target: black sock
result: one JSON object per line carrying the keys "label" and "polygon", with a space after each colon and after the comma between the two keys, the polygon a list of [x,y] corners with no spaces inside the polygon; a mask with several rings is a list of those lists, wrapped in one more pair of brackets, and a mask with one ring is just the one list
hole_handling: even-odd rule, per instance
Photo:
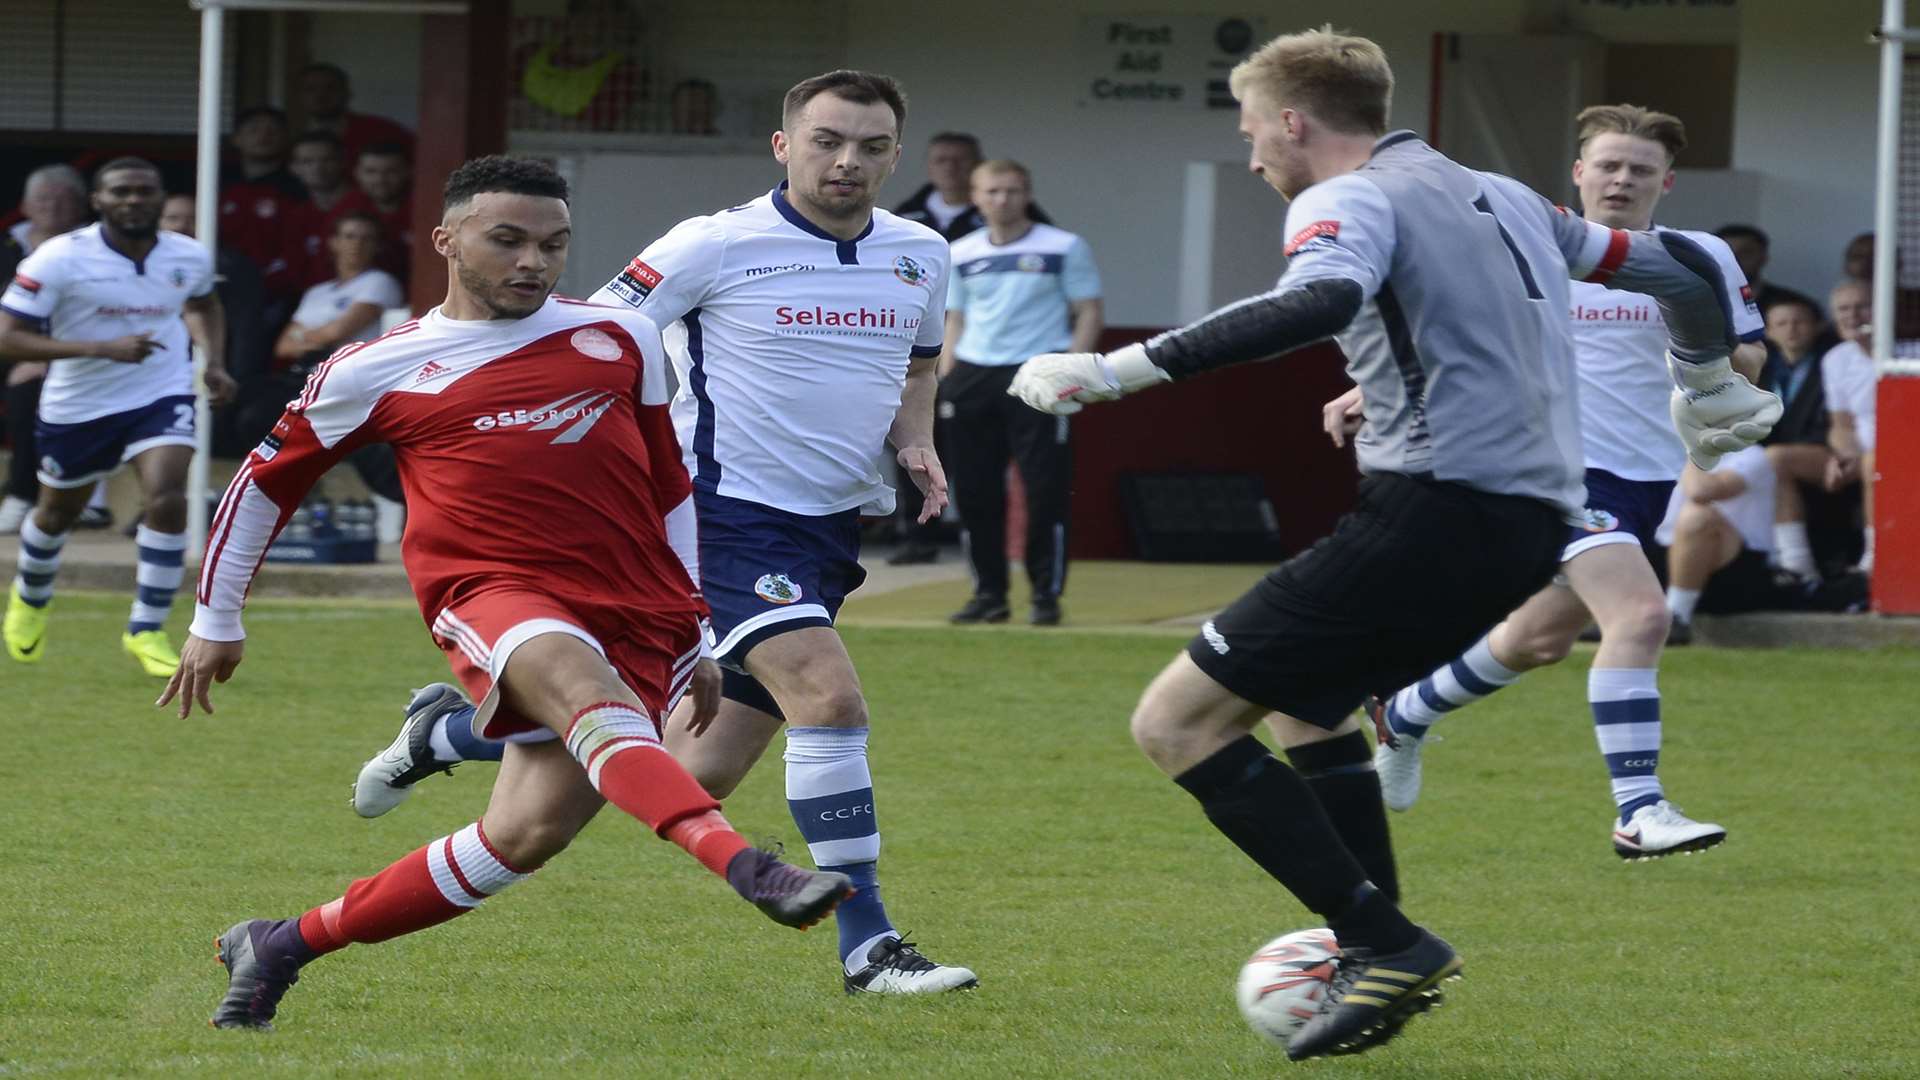
{"label": "black sock", "polygon": [[1344,736],[1287,749],[1287,757],[1325,810],[1345,844],[1383,895],[1397,905],[1400,895],[1387,818],[1378,778],[1372,764],[1372,751],[1364,734],[1357,730]]}
{"label": "black sock", "polygon": [[1418,930],[1368,882],[1363,868],[1347,850],[1308,785],[1249,734],[1174,779],[1200,801],[1211,823],[1312,910],[1327,918],[1344,943],[1389,952],[1408,947]]}

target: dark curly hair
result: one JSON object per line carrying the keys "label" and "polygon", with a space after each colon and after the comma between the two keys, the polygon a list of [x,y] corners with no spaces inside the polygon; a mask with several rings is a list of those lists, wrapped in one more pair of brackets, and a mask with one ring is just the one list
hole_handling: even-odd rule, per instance
{"label": "dark curly hair", "polygon": [[501,155],[490,155],[466,161],[448,176],[443,191],[443,212],[471,201],[476,195],[496,192],[557,198],[564,203],[570,199],[567,182],[546,161]]}

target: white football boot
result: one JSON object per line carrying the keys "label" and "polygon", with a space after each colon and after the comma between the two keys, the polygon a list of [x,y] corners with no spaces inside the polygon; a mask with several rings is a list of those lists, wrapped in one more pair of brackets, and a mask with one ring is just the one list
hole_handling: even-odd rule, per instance
{"label": "white football boot", "polygon": [[920,953],[912,942],[904,937],[889,935],[868,949],[866,965],[855,972],[843,975],[847,994],[871,993],[900,994],[933,993],[974,988],[979,984],[976,975],[970,969],[937,964]]}
{"label": "white football boot", "polygon": [[1422,782],[1421,754],[1425,738],[1392,731],[1387,715],[1387,704],[1378,697],[1370,697],[1366,703],[1366,710],[1375,727],[1376,743],[1373,764],[1380,785],[1383,803],[1390,809],[1397,812],[1408,810],[1418,799]]}
{"label": "white football boot", "polygon": [[1713,847],[1726,839],[1726,830],[1720,825],[1694,821],[1682,815],[1678,808],[1664,800],[1639,808],[1626,824],[1617,824],[1612,833],[1614,851],[1623,859],[1634,861],[1657,858],[1676,853],[1691,853]]}
{"label": "white football boot", "polygon": [[442,682],[413,691],[401,729],[392,744],[362,766],[354,786],[352,804],[359,816],[370,818],[382,816],[410,796],[414,784],[435,772],[451,772],[454,764],[438,760],[431,750],[430,739],[434,724],[441,716],[469,705],[459,688]]}

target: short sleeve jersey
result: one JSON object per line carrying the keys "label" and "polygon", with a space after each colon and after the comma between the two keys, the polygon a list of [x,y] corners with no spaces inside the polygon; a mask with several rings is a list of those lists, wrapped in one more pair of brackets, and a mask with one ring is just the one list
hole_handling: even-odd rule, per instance
{"label": "short sleeve jersey", "polygon": [[1018,365],[1034,355],[1066,349],[1071,341],[1070,303],[1098,298],[1102,288],[1090,248],[1081,237],[1053,226],[1035,223],[1025,234],[1005,244],[995,245],[987,229],[978,230],[952,243],[953,268],[946,309],[963,314],[965,323],[953,354],[963,362],[985,366]]}
{"label": "short sleeve jersey", "polygon": [[1825,399],[1829,412],[1851,412],[1863,449],[1874,449],[1877,434],[1876,415],[1877,378],[1873,360],[1856,342],[1844,341],[1828,351],[1822,358],[1822,376]]}
{"label": "short sleeve jersey", "polygon": [[13,316],[44,327],[57,340],[104,340],[145,333],[159,344],[137,365],[90,356],[53,362],[42,391],[38,416],[48,423],[77,423],[146,406],[162,398],[194,393],[189,337],[181,317],[185,302],[213,291],[213,262],[203,246],[188,236],[161,230],[154,248],[139,262],[113,248],[98,223],[47,240],[21,262],[0,303]]}
{"label": "short sleeve jersey", "polygon": [[[1751,446],[1722,457],[1711,472],[1738,474],[1745,483],[1745,489],[1732,497],[1714,502],[1713,507],[1735,528],[1745,547],[1756,552],[1769,553],[1773,550],[1773,534],[1775,491],[1775,473],[1763,446]],[[1687,501],[1684,492],[1677,486],[1671,496],[1667,515],[1657,529],[1655,539],[1662,545],[1671,546],[1679,508]]]}
{"label": "short sleeve jersey", "polygon": [[[397,278],[379,269],[368,269],[350,279],[327,281],[313,286],[305,291],[291,321],[302,327],[317,327],[336,319],[357,303],[373,304],[384,310],[404,305],[404,293]],[[340,344],[371,340],[379,335],[379,320],[375,319],[356,335],[342,340]]]}
{"label": "short sleeve jersey", "polygon": [[594,297],[595,302],[635,307],[664,327],[679,379],[672,415],[698,491],[751,501],[797,514],[820,516],[857,508],[876,514],[890,511],[893,497],[877,466],[898,407],[910,359],[938,356],[941,347],[950,252],[946,241],[930,229],[876,208],[868,228],[853,240],[839,240],[812,224],[787,202],[784,184],[760,198],[717,214],[689,219],[649,246]]}
{"label": "short sleeve jersey", "polygon": [[[1673,481],[1686,461],[1684,447],[1671,425],[1668,402],[1672,387],[1665,360],[1668,336],[1655,298],[1586,282],[1572,282],[1570,311],[1580,389],[1581,430],[1585,465],[1629,480]],[[1725,242],[1710,234],[1690,231],[1682,233],[1712,255],[1720,265],[1725,290],[1724,301],[1742,341],[1759,341],[1764,329],[1752,292]]]}

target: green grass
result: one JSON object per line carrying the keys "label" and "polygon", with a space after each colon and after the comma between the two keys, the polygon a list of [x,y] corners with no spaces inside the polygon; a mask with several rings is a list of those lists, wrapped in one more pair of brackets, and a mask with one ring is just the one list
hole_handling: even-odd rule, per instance
{"label": "green grass", "polygon": [[[932,1000],[846,1000],[839,992],[830,931],[799,935],[770,926],[678,852],[611,812],[541,874],[446,927],[317,962],[288,997],[276,1035],[211,1031],[205,1021],[223,986],[211,939],[238,917],[295,913],[478,814],[489,791],[489,766],[430,780],[403,809],[365,823],[345,803],[357,765],[390,737],[407,687],[445,675],[414,611],[400,605],[258,603],[247,662],[216,699],[217,715],[182,721],[147,707],[158,687],[117,650],[122,597],[62,596],[43,666],[0,666],[0,837],[0,1075],[850,1077],[1890,1077],[1919,1075],[1915,820],[1920,820],[1912,705],[1920,658],[1906,653],[1677,651],[1665,667],[1669,728],[1663,777],[1682,806],[1729,825],[1733,839],[1711,855],[1627,867],[1609,852],[1606,788],[1583,703],[1585,656],[1535,675],[1457,720],[1430,752],[1427,798],[1395,823],[1410,913],[1450,937],[1469,961],[1448,1005],[1390,1047],[1360,1058],[1293,1066],[1244,1029],[1230,999],[1236,966],[1267,937],[1316,922],[1210,829],[1192,801],[1146,765],[1123,725],[1138,689],[1180,643],[1169,634],[849,628],[871,702],[888,902],[933,955],[976,967],[980,991]],[[735,823],[800,849],[771,759],[728,805]]]}
{"label": "green grass", "polygon": [[[1240,595],[1268,567],[1227,564],[1144,564],[1136,562],[1075,561],[1064,611],[1072,628],[1131,626],[1218,610]],[[972,591],[971,579],[960,578],[867,595],[857,592],[846,601],[843,620],[866,625],[946,625],[946,616],[966,602]],[[1010,599],[1016,608],[1016,618],[1023,623],[1030,592],[1023,575],[1016,572]]]}

